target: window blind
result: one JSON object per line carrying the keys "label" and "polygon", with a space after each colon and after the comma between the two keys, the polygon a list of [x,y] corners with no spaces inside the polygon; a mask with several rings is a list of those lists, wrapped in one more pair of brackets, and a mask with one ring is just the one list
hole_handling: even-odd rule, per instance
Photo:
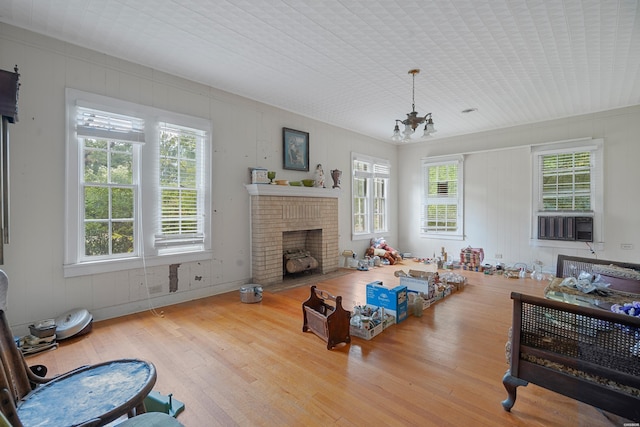
{"label": "window blind", "polygon": [[542,184],[540,205],[543,211],[571,211],[584,212],[592,210],[592,184],[593,164],[591,151],[586,151],[582,151],[541,154],[539,161],[539,179]]}
{"label": "window blind", "polygon": [[101,139],[125,141],[129,142],[144,143],[145,141],[144,120],[140,118],[118,114],[80,106],[76,106],[76,129],[78,136]]}
{"label": "window blind", "polygon": [[422,207],[420,217],[421,233],[429,235],[448,236],[452,238],[460,238],[463,234],[463,191],[462,187],[463,179],[463,159],[457,157],[449,159],[436,161],[423,159],[422,164]]}
{"label": "window blind", "polygon": [[204,241],[204,150],[204,140],[206,136],[206,132],[199,130],[161,122],[159,128],[160,138],[159,167],[160,205],[157,221],[159,225],[158,232],[155,237],[155,246],[160,247],[191,245],[201,245]]}

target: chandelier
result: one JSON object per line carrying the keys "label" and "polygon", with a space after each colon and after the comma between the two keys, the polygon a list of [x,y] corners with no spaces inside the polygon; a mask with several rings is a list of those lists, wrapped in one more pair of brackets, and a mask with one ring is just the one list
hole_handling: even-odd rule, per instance
{"label": "chandelier", "polygon": [[[413,69],[408,71],[408,74],[411,74],[413,79],[412,102],[412,112],[407,114],[407,119],[403,120],[397,119],[395,125],[394,132],[391,138],[394,141],[402,141],[406,142],[411,140],[411,136],[415,131],[417,127],[425,123],[424,132],[422,136],[423,138],[427,137],[436,132],[432,118],[432,113],[429,113],[422,117],[418,116],[418,114],[415,110],[415,75],[419,73],[420,69]],[[404,124],[404,129],[401,134],[399,123]]]}

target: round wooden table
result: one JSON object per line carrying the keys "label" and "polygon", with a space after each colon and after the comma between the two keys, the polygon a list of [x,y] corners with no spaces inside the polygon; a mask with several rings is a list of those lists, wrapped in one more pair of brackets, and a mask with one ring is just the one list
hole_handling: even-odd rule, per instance
{"label": "round wooden table", "polygon": [[126,414],[133,416],[144,412],[144,398],[149,394],[156,382],[156,371],[153,364],[138,359],[121,359],[83,367],[60,376],[32,391],[18,405],[18,417],[25,427],[40,426],[71,426],[95,421],[95,425],[104,425]]}

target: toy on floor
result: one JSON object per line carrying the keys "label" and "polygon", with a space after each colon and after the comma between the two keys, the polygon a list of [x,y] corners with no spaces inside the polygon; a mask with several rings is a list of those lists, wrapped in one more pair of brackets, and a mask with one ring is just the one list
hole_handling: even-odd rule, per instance
{"label": "toy on floor", "polygon": [[144,404],[147,412],[162,412],[170,415],[175,418],[181,412],[185,409],[185,404],[177,400],[172,398],[172,393],[165,396],[156,391],[151,391],[144,400]]}
{"label": "toy on floor", "polygon": [[366,250],[365,255],[371,257],[378,256],[382,259],[387,261],[391,266],[402,260],[402,258],[398,251],[391,247],[387,244],[385,238],[372,238],[370,242],[370,247]]}

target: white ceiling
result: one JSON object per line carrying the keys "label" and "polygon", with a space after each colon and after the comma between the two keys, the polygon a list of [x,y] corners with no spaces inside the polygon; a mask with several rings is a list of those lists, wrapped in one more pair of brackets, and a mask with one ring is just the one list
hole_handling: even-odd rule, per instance
{"label": "white ceiling", "polygon": [[[404,119],[411,110],[411,77],[407,72],[414,67],[423,70],[416,77],[416,109],[421,116],[432,111],[439,138],[640,104],[640,6],[637,0],[175,0],[0,0],[0,22],[4,22],[205,84],[388,142],[396,119]],[[475,108],[479,111],[463,115],[462,109]]]}

